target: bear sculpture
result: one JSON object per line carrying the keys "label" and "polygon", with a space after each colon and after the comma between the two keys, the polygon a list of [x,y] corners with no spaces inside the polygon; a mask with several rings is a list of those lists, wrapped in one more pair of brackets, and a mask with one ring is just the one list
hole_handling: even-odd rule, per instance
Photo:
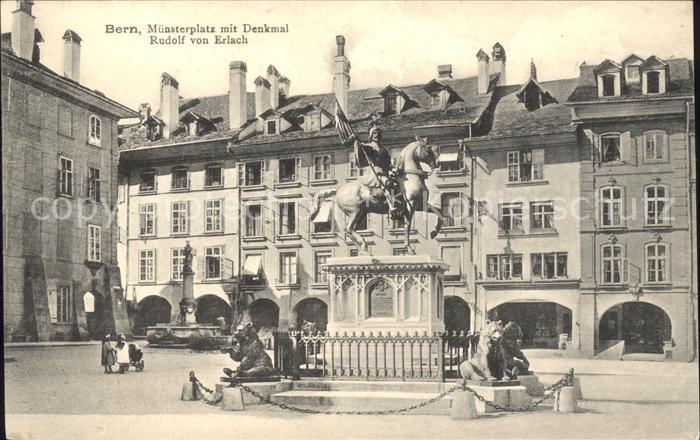
{"label": "bear sculpture", "polygon": [[264,346],[251,323],[239,325],[233,337],[234,341],[234,345],[221,349],[221,353],[228,353],[232,360],[240,362],[239,366],[235,371],[229,368],[224,368],[224,373],[231,378],[244,377],[262,377],[273,376],[277,373],[274,368],[270,356],[264,351]]}
{"label": "bear sculpture", "polygon": [[530,363],[522,351],[520,346],[520,342],[523,337],[522,331],[519,325],[514,321],[510,321],[505,326],[502,333],[502,345],[504,350],[506,362],[506,374],[514,379],[521,375],[528,375],[532,374],[529,369]]}
{"label": "bear sculpture", "polygon": [[503,379],[506,371],[506,359],[501,341],[502,339],[503,327],[501,321],[493,321],[487,320],[480,333],[479,342],[475,353],[472,358],[461,363],[459,369],[463,380],[497,381]]}

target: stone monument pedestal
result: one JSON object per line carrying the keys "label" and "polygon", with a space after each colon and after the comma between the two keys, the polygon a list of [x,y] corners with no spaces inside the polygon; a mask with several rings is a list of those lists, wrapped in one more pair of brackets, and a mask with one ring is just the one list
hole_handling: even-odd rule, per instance
{"label": "stone monument pedestal", "polygon": [[534,375],[522,375],[517,378],[525,388],[530,396],[544,396],[544,385],[539,382],[538,376]]}
{"label": "stone monument pedestal", "polygon": [[[519,380],[505,380],[501,381],[466,381],[466,385],[487,400],[503,406],[520,406],[532,403],[532,399],[528,394],[525,386],[521,385]],[[477,399],[476,402],[476,408],[479,413],[485,413],[498,412],[498,410],[489,406]]]}
{"label": "stone monument pedestal", "polygon": [[324,270],[329,273],[330,294],[329,317],[327,328],[329,333],[384,334],[431,334],[444,331],[443,274],[448,267],[445,263],[428,255],[404,255],[402,256],[365,256],[330,258],[324,266]]}
{"label": "stone monument pedestal", "polygon": [[[292,380],[281,380],[276,382],[249,382],[245,383],[246,386],[258,393],[269,399],[271,395],[292,390]],[[259,399],[246,391],[242,390],[243,402],[246,405],[254,405],[261,404]],[[215,385],[215,396],[223,395],[224,391],[231,388],[230,383],[228,382],[222,382]]]}

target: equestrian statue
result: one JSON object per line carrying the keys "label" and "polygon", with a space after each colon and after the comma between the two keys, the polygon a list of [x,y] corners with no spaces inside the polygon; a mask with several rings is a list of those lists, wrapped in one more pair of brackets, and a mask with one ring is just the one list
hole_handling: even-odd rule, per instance
{"label": "equestrian statue", "polygon": [[431,239],[436,237],[443,225],[443,216],[441,210],[428,202],[428,189],[425,183],[428,173],[421,168],[421,162],[433,169],[438,168],[439,162],[436,155],[426,139],[416,136],[414,141],[404,147],[394,166],[389,153],[381,144],[382,138],[377,116],[373,116],[368,132],[369,143],[359,142],[341,109],[336,103],[336,125],[343,145],[353,145],[358,167],[370,169],[354,181],[343,184],[339,188],[322,191],[315,195],[310,214],[311,220],[317,215],[323,202],[330,200],[347,216],[344,234],[352,239],[364,254],[368,252],[367,242],[356,231],[357,222],[369,213],[389,215],[391,219],[403,220],[405,232],[404,238],[406,251],[412,251],[410,244],[410,233],[413,216],[416,211],[431,212],[437,216],[437,225],[430,235]]}

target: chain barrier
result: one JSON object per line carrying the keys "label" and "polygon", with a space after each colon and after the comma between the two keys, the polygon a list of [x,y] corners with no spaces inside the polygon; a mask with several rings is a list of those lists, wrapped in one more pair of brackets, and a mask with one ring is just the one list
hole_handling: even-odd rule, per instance
{"label": "chain barrier", "polygon": [[[555,395],[563,386],[573,386],[574,381],[573,368],[559,380],[544,389],[548,391],[544,396],[530,404],[518,406],[505,406],[486,399],[463,382],[426,401],[407,407],[395,409],[358,411],[346,410],[319,410],[308,408],[303,408],[276,402],[241,383],[233,383],[233,387],[238,387],[254,396],[262,402],[289,411],[308,414],[347,415],[386,415],[397,414],[424,407],[436,402],[441,399],[458,390],[463,390],[469,392],[477,399],[486,405],[499,411],[512,412],[523,412],[530,411]],[[216,405],[223,399],[223,395],[208,397],[215,392],[205,386],[194,376],[194,372],[190,372],[190,380],[198,387],[205,402],[212,405]]]}

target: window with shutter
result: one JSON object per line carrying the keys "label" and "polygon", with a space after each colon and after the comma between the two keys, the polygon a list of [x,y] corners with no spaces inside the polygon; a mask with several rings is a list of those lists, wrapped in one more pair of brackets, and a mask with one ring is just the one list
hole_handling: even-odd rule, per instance
{"label": "window with shutter", "polygon": [[57,317],[58,311],[57,303],[58,299],[58,291],[48,291],[48,301],[50,321],[53,323],[57,323],[58,321]]}
{"label": "window with shutter", "polygon": [[101,121],[96,115],[91,115],[89,118],[89,128],[88,141],[91,145],[100,146],[101,144]]}
{"label": "window with shutter", "polygon": [[644,133],[643,138],[644,158],[645,162],[650,162],[663,161],[667,160],[667,143],[668,145],[666,132],[661,130],[654,130],[652,131],[648,131]]}
{"label": "window with shutter", "polygon": [[[621,160],[621,136],[618,134],[608,134],[600,136],[601,160],[603,162],[613,162]],[[629,146],[629,143],[626,145]]]}

